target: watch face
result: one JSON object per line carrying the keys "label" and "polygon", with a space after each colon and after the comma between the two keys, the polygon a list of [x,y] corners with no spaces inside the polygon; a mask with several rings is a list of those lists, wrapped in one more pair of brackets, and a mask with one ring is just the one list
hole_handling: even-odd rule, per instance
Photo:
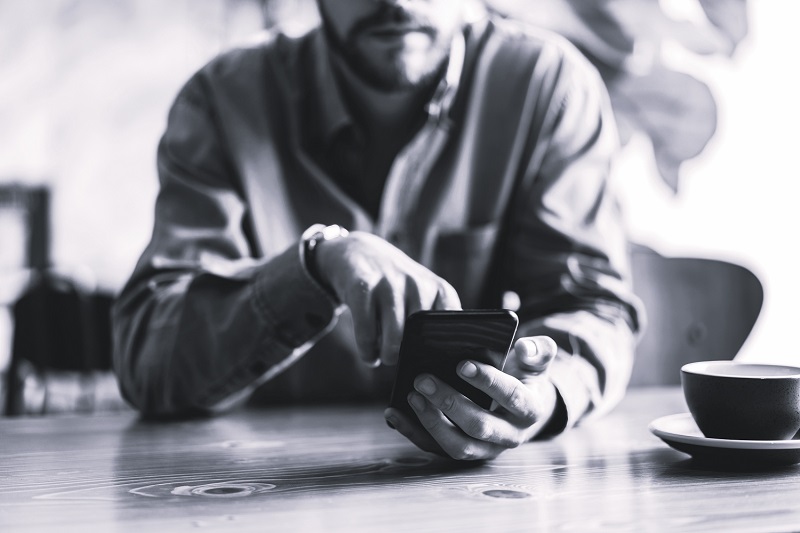
{"label": "watch face", "polygon": [[334,289],[325,282],[318,269],[315,255],[315,251],[318,243],[346,236],[350,233],[339,225],[331,225],[323,228],[321,224],[310,227],[304,234],[303,249],[303,262],[306,271],[311,277],[320,286],[335,300],[339,300]]}
{"label": "watch face", "polygon": [[345,229],[338,225],[334,225],[326,226],[321,232],[322,240],[330,240],[335,238],[347,236],[349,232]]}

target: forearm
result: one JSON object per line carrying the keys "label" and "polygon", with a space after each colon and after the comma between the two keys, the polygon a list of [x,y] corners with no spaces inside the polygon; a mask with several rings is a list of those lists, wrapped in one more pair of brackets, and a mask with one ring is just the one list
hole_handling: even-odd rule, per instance
{"label": "forearm", "polygon": [[327,294],[311,280],[302,265],[298,250],[293,248],[268,261],[257,263],[246,261],[232,262],[190,271],[157,272],[145,261],[118,299],[114,311],[115,366],[124,396],[138,409],[148,415],[165,416],[212,410],[227,403],[247,389],[276,375],[300,356],[334,325],[336,315],[334,304]]}

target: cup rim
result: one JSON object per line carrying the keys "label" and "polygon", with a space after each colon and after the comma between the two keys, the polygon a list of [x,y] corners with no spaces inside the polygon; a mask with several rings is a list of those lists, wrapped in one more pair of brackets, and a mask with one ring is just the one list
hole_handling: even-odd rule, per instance
{"label": "cup rim", "polygon": [[[709,361],[698,361],[686,364],[681,367],[682,373],[704,376],[738,379],[800,379],[800,367],[788,365],[778,364],[748,362],[731,360],[711,360]],[[787,372],[786,373],[775,375],[751,374],[743,373],[739,374],[725,373],[719,370],[715,371],[714,367],[735,368],[762,368],[781,369]]]}

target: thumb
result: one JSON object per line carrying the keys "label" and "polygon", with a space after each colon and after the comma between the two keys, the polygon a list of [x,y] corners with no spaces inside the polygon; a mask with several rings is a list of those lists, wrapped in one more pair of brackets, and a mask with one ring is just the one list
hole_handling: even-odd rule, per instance
{"label": "thumb", "polygon": [[523,337],[517,340],[514,346],[516,356],[521,368],[529,372],[539,374],[544,373],[557,352],[558,348],[554,340],[547,336],[535,336],[533,337]]}

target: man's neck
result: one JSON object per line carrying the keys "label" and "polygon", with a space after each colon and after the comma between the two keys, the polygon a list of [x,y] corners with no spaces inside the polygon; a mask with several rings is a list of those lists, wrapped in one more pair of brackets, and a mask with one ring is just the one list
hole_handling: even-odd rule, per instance
{"label": "man's neck", "polygon": [[379,89],[365,81],[348,66],[346,62],[336,53],[331,54],[336,77],[349,108],[358,122],[369,131],[374,132],[387,131],[404,132],[418,124],[426,103],[430,100],[438,82],[438,77],[418,87],[391,91]]}

